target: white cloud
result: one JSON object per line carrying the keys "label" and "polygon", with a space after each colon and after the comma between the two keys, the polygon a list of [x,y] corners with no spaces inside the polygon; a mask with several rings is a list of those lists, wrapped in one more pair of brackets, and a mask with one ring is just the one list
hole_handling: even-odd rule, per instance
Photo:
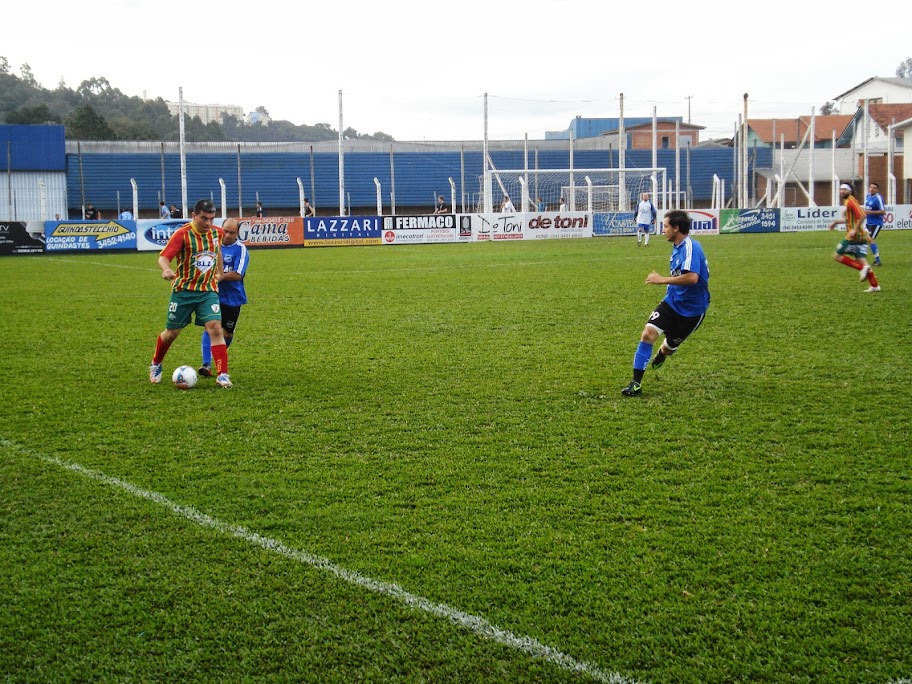
{"label": "white cloud", "polygon": [[[901,39],[866,49],[871,22],[855,22],[837,8],[775,0],[756,6],[757,16],[750,17],[705,0],[684,4],[661,0],[645,5],[563,0],[488,2],[471,0],[455,5],[430,5],[412,0],[368,7],[350,0],[294,6],[275,0],[200,4],[161,0],[84,1],[80,3],[32,2],[8,7],[5,25],[34,27],[6,33],[1,51],[16,74],[25,61],[44,87],[55,88],[62,75],[71,89],[89,77],[104,76],[125,94],[176,99],[181,85],[187,101],[242,105],[248,112],[262,104],[273,117],[299,124],[338,123],[338,90],[343,90],[344,124],[367,134],[382,130],[400,140],[479,139],[483,136],[482,95],[489,92],[490,137],[543,137],[544,131],[566,128],[574,115],[618,117],[620,93],[624,92],[626,116],[650,116],[655,106],[660,116],[687,116],[689,95],[692,122],[708,127],[703,137],[729,136],[742,110],[742,94],[748,91],[750,117],[798,117],[873,75],[890,76],[906,56]],[[891,31],[887,17],[904,7],[892,0],[877,7],[884,33]]]}

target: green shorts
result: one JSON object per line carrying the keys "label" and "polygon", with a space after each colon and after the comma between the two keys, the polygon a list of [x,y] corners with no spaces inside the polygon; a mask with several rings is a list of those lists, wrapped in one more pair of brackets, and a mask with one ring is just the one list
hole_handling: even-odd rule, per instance
{"label": "green shorts", "polygon": [[848,239],[843,239],[836,248],[836,253],[840,255],[847,255],[858,260],[865,258],[867,254],[867,242],[859,243],[853,242]]}
{"label": "green shorts", "polygon": [[206,322],[214,320],[221,321],[221,314],[218,293],[213,292],[176,291],[171,293],[166,324],[166,329],[182,329],[190,323],[192,314],[195,314],[195,323],[199,326],[204,326]]}

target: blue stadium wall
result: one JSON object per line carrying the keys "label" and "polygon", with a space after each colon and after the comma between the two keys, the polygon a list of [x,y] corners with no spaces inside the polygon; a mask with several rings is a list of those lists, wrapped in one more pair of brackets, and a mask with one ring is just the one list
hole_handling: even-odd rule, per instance
{"label": "blue stadium wall", "polygon": [[[299,204],[297,178],[301,178],[306,194],[318,208],[338,208],[339,201],[338,156],[334,153],[296,153],[243,152],[240,159],[243,208],[253,210],[257,195],[265,207],[296,208]],[[121,207],[132,205],[131,177],[136,180],[141,211],[156,209],[162,187],[162,155],[153,153],[86,153],[66,155],[67,194],[71,215],[78,214],[83,198],[103,211],[117,210],[119,191]],[[450,195],[449,177],[454,179],[458,193],[463,190],[460,151],[394,152],[396,207],[431,207],[436,194]],[[196,199],[213,197],[218,205],[221,199],[220,177],[225,183],[229,213],[238,208],[238,158],[236,153],[190,153],[186,156],[188,200],[191,205]],[[384,206],[388,207],[392,185],[390,179],[390,156],[388,152],[345,152],[345,190],[354,213],[371,213],[376,207],[375,177],[380,181]],[[734,148],[697,148],[680,152],[680,179],[683,187],[689,177],[695,204],[705,204],[711,199],[713,174],[725,180],[727,188],[733,187]],[[179,154],[164,154],[165,198],[168,204],[180,204],[181,191]],[[574,168],[618,168],[618,152],[602,151],[574,151]],[[465,151],[465,192],[470,198],[479,192],[479,178],[483,172],[481,151]],[[525,155],[521,147],[512,151],[491,151],[491,157],[497,169],[522,169]],[[538,151],[538,169],[569,168],[569,151]],[[652,150],[630,150],[626,152],[626,167],[651,167]],[[773,150],[764,148],[750,152],[750,169],[771,167]],[[659,150],[658,165],[666,168],[669,182],[675,179],[675,150]],[[314,187],[311,191],[311,160],[314,172]],[[535,163],[530,152],[530,166]]]}
{"label": "blue stadium wall", "polygon": [[5,124],[0,126],[0,167],[4,171],[43,171],[60,172],[66,169],[65,150],[65,130],[63,125],[11,125]]}

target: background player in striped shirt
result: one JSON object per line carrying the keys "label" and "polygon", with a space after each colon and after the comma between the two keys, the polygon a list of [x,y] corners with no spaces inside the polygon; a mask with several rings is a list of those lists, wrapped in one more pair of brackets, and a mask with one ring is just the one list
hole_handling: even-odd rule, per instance
{"label": "background player in striped shirt", "polygon": [[[222,275],[221,248],[221,230],[214,226],[215,206],[210,200],[199,200],[194,207],[192,220],[174,233],[160,254],[158,262],[163,278],[173,283],[165,329],[158,337],[149,372],[150,383],[157,384],[162,380],[162,363],[168,350],[183,328],[195,317],[196,324],[205,327],[211,338],[212,350],[218,375],[216,381],[219,386],[227,388],[232,386],[228,372],[228,355],[221,325],[221,313],[218,292],[218,281]],[[171,267],[172,260],[176,260],[176,270]]]}
{"label": "background player in striped shirt", "polygon": [[[241,306],[247,303],[244,281],[249,260],[247,247],[238,240],[239,223],[236,218],[228,218],[222,224],[221,253],[222,275],[219,281],[219,297],[221,312],[221,322],[226,348],[231,346],[237,321],[240,314]],[[212,361],[211,338],[207,329],[203,332],[201,344],[202,364],[197,373],[202,377],[212,377],[211,366]]]}
{"label": "background player in striped shirt", "polygon": [[860,271],[859,277],[863,282],[866,278],[870,285],[866,292],[870,293],[882,291],[880,287],[874,273],[866,259],[867,247],[870,241],[870,237],[864,225],[866,214],[852,194],[853,190],[849,184],[843,184],[839,187],[845,210],[844,218],[833,221],[828,228],[832,231],[836,225],[842,224],[846,225],[846,235],[836,248],[833,258],[838,262]]}

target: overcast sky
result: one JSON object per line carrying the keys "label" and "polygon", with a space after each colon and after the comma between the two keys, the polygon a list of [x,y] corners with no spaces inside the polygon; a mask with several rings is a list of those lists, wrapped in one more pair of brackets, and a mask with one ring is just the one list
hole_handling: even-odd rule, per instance
{"label": "overcast sky", "polygon": [[407,0],[378,3],[345,0],[287,3],[276,0],[205,2],[166,0],[85,0],[74,2],[38,1],[6,3],[1,51],[16,75],[27,62],[41,85],[52,90],[62,79],[73,90],[87,78],[104,76],[125,94],[177,100],[180,86],[187,102],[235,104],[249,111],[263,105],[273,118],[309,125],[323,122],[339,128],[339,90],[343,101],[343,126],[364,133],[385,132],[400,140],[479,140],[484,136],[483,95],[488,92],[488,138],[543,138],[545,131],[566,129],[573,117],[617,117],[623,92],[625,117],[680,116],[706,128],[700,139],[730,136],[743,110],[743,93],[748,93],[749,118],[798,117],[873,76],[892,77],[898,64],[912,54],[907,4],[892,0],[847,10],[848,4],[777,0],[736,6],[706,0],[615,3],[590,0],[465,0],[449,4]]}

